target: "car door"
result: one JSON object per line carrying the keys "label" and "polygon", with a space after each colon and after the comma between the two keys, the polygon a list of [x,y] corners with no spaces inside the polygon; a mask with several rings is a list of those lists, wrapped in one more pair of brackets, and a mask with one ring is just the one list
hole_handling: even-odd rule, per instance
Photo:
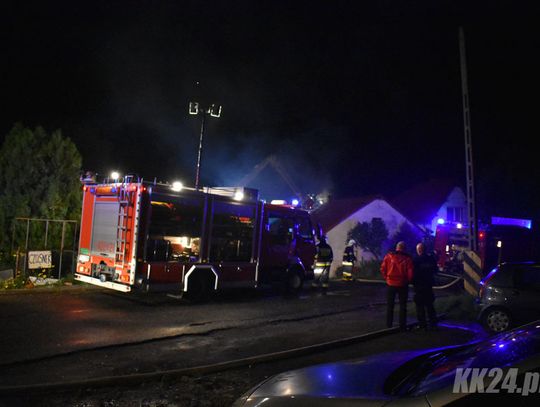
{"label": "car door", "polygon": [[316,252],[316,248],[314,240],[313,227],[309,218],[307,215],[296,215],[296,221],[297,225],[296,232],[297,235],[296,240],[296,251],[304,266],[307,273],[310,273]]}
{"label": "car door", "polygon": [[514,287],[509,294],[511,297],[511,312],[517,322],[526,322],[535,320],[540,318],[540,265],[522,265],[514,269],[513,279]]}

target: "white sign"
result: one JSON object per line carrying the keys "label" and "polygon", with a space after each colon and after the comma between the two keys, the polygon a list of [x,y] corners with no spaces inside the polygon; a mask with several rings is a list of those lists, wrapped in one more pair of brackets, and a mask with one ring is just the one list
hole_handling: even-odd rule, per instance
{"label": "white sign", "polygon": [[50,268],[52,267],[52,256],[51,251],[30,251],[28,254],[28,265],[29,269]]}

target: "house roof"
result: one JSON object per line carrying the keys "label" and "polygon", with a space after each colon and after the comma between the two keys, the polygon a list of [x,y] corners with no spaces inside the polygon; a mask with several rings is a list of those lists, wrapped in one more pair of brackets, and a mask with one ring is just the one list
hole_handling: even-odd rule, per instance
{"label": "house roof", "polygon": [[393,198],[392,202],[396,208],[414,222],[421,224],[430,222],[437,212],[447,199],[451,192],[456,186],[455,182],[449,179],[431,179],[424,183],[419,184]]}
{"label": "house roof", "polygon": [[385,199],[380,196],[366,196],[362,197],[345,199],[337,199],[331,200],[320,207],[311,213],[312,218],[315,222],[320,224],[325,233],[332,229],[341,222],[357,211],[370,203],[376,199]]}

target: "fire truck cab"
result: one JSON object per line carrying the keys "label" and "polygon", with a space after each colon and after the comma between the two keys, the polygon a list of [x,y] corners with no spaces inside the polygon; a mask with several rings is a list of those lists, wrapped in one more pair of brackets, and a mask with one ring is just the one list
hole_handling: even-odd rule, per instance
{"label": "fire truck cab", "polygon": [[300,291],[304,280],[313,278],[313,263],[316,250],[314,228],[308,212],[289,205],[272,205],[258,199],[258,191],[247,188],[205,188],[197,190],[176,184],[149,183],[127,177],[120,182],[84,185],[79,251],[75,278],[80,281],[124,292],[135,290],[177,292],[192,298],[204,297],[215,291],[231,287],[256,287],[265,283],[280,282],[289,292]]}
{"label": "fire truck cab", "polygon": [[[494,267],[503,262],[520,261],[528,261],[536,259],[534,251],[534,238],[531,220],[523,219],[496,217],[492,217],[490,223],[478,226],[478,252],[485,275]],[[447,271],[458,271],[462,266],[462,260],[460,254],[469,247],[468,229],[461,224],[445,223],[437,226],[434,242],[434,248],[438,256],[439,269]]]}

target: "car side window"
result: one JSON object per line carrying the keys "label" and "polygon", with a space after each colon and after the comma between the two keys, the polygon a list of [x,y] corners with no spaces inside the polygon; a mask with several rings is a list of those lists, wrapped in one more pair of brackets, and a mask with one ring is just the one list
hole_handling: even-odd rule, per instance
{"label": "car side window", "polygon": [[540,290],[540,267],[530,266],[532,267],[527,267],[519,268],[514,271],[514,286],[519,289],[532,290]]}

